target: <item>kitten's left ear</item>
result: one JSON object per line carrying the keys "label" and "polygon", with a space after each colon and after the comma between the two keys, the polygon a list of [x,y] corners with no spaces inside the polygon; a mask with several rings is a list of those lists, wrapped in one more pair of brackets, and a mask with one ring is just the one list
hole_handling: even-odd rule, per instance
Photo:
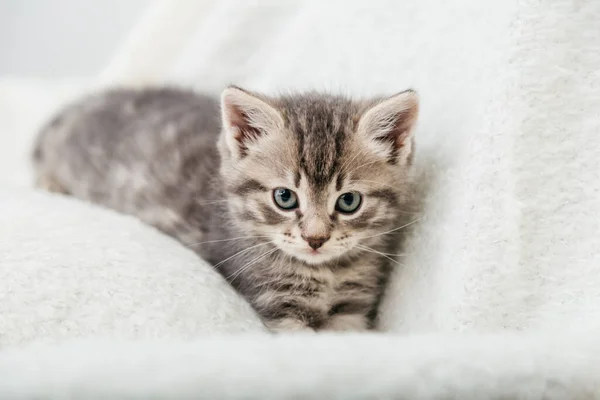
{"label": "kitten's left ear", "polygon": [[264,136],[281,130],[284,124],[283,120],[279,112],[260,97],[237,87],[232,86],[224,90],[221,97],[221,108],[223,127],[223,132],[226,145],[230,152],[236,160],[245,157],[254,145]]}
{"label": "kitten's left ear", "polygon": [[391,163],[405,164],[409,161],[412,151],[412,132],[417,119],[419,106],[417,93],[412,90],[407,90],[379,102],[364,112],[359,121],[357,130],[358,134],[367,139],[370,146],[375,152],[389,159]]}

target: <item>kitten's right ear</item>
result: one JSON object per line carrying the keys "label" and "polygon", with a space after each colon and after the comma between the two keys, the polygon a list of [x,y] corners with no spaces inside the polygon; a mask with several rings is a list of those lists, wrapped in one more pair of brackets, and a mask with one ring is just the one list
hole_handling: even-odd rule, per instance
{"label": "kitten's right ear", "polygon": [[225,142],[234,159],[240,159],[247,155],[250,148],[255,143],[263,136],[271,132],[282,129],[284,124],[282,117],[277,110],[258,97],[246,91],[236,87],[229,87],[223,91],[221,98],[221,106],[222,120],[225,138]]}
{"label": "kitten's right ear", "polygon": [[391,163],[404,164],[408,163],[413,150],[412,137],[413,131],[418,115],[419,104],[417,92],[411,90],[407,90],[379,102],[369,108],[359,120],[358,129],[359,134],[366,139],[370,148],[380,155],[387,158]]}

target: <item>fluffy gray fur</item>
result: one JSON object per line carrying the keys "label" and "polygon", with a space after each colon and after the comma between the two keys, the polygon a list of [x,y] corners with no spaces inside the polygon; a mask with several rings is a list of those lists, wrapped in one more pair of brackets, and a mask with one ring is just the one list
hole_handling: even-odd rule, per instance
{"label": "fluffy gray fur", "polygon": [[[396,230],[407,189],[413,148],[412,131],[419,106],[415,92],[408,91],[386,98],[356,101],[343,97],[310,93],[269,98],[231,86],[222,93],[221,102],[211,97],[175,88],[117,89],[89,96],[63,110],[41,131],[33,153],[38,185],[48,190],[64,193],[132,215],[180,240],[208,261],[250,302],[271,330],[359,330],[371,327],[396,246],[389,233]],[[335,209],[339,195],[349,192],[360,193],[363,199],[358,211],[347,215]],[[298,208],[283,210],[274,201],[273,191],[278,188],[288,188],[298,195]]]}

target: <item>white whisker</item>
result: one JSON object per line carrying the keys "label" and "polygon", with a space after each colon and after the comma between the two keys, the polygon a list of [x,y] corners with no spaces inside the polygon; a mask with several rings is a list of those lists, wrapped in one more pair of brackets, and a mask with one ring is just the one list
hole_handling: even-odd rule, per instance
{"label": "white whisker", "polygon": [[239,255],[249,251],[257,247],[262,246],[273,243],[273,241],[269,241],[252,246],[240,251],[229,257],[221,261],[213,266],[215,269],[225,262]]}
{"label": "white whisker", "polygon": [[253,238],[265,238],[270,236],[265,235],[261,235],[259,236],[244,236],[232,238],[224,239],[220,239],[207,241],[199,242],[191,244],[184,244],[188,247],[193,247],[202,244],[214,243],[231,241],[238,240]]}
{"label": "white whisker", "polygon": [[[415,254],[413,253],[388,253],[382,252],[378,254],[394,257],[404,257],[409,256]],[[367,246],[361,245],[360,244],[357,246],[369,247]]]}
{"label": "white whisker", "polygon": [[406,265],[399,262],[391,257],[390,257],[384,253],[378,251],[369,247],[360,245],[355,246],[365,251],[377,254],[382,256],[400,266],[405,267],[406,267]]}
{"label": "white whisker", "polygon": [[409,226],[419,221],[424,218],[424,215],[412,221],[394,229],[384,232],[375,235],[363,237],[359,238],[360,240],[370,238],[376,237],[392,233],[399,230]]}
{"label": "white whisker", "polygon": [[274,248],[260,255],[244,265],[234,273],[225,278],[229,281],[232,282],[242,273],[248,269],[257,262],[269,255],[278,250],[277,248]]}

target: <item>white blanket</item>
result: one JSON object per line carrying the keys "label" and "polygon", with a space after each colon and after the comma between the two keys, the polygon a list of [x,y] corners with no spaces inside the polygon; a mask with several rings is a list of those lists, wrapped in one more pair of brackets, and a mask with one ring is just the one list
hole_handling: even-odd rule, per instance
{"label": "white blanket", "polygon": [[[136,398],[204,395],[208,398],[283,398],[299,394],[298,398],[467,398],[551,398],[600,397],[600,381],[592,371],[600,361],[599,349],[594,338],[599,331],[600,275],[597,232],[600,227],[600,115],[600,2],[565,0],[483,2],[478,0],[401,2],[395,1],[362,1],[246,2],[232,0],[220,2],[166,2],[151,11],[104,75],[102,83],[154,83],[165,79],[215,92],[229,81],[267,91],[313,88],[357,95],[391,93],[412,86],[422,94],[422,115],[418,130],[417,191],[423,218],[411,226],[405,250],[382,309],[381,329],[388,334],[357,337],[207,337],[195,343],[173,342],[187,337],[177,325],[161,324],[159,336],[174,341],[128,347],[114,343],[70,344],[44,350],[33,348],[0,353],[0,382],[0,392],[28,397],[82,395],[108,398],[129,395]],[[2,231],[3,250],[0,274],[13,274],[18,286],[0,287],[15,303],[29,291],[19,268],[37,258],[33,238],[50,227],[35,222],[27,234],[12,238],[8,229]],[[258,322],[222,322],[221,328],[199,327],[213,322],[204,310],[195,323],[188,313],[184,318],[199,333],[260,329]],[[139,237],[160,241],[166,264],[170,254],[188,261],[179,271],[187,278],[193,264],[186,249],[152,232]],[[30,340],[20,323],[47,324],[38,313],[32,320],[14,311],[11,330],[0,333],[10,344]],[[136,253],[119,267],[143,274],[144,255]],[[230,292],[222,309],[252,319]],[[147,298],[147,287],[130,285],[133,279],[122,285],[132,298]],[[62,253],[71,269],[91,252],[83,247],[78,257]],[[59,339],[75,336],[60,330],[48,330],[46,336]],[[126,338],[125,330],[115,323],[107,334]],[[58,237],[45,243],[46,249],[66,247]],[[133,303],[122,300],[116,307],[131,314]],[[25,215],[21,204],[13,198],[14,215]],[[123,218],[110,214],[102,230]],[[120,251],[127,251],[130,242],[116,239]],[[75,352],[83,356],[64,363],[61,359]],[[79,267],[81,281],[95,277]],[[96,235],[84,225],[85,237],[95,241]],[[189,28],[201,9],[201,24]],[[392,336],[392,332],[411,335],[428,334],[423,337]],[[99,210],[78,204],[95,217]],[[164,49],[169,49],[169,57],[156,56]],[[94,256],[113,261],[110,253]],[[191,284],[181,296],[192,296]],[[48,200],[48,207],[56,209],[58,202]],[[61,373],[48,373],[61,364]],[[133,336],[147,339],[147,331]],[[170,26],[160,16],[169,15]],[[205,289],[212,292],[213,279]]]}

